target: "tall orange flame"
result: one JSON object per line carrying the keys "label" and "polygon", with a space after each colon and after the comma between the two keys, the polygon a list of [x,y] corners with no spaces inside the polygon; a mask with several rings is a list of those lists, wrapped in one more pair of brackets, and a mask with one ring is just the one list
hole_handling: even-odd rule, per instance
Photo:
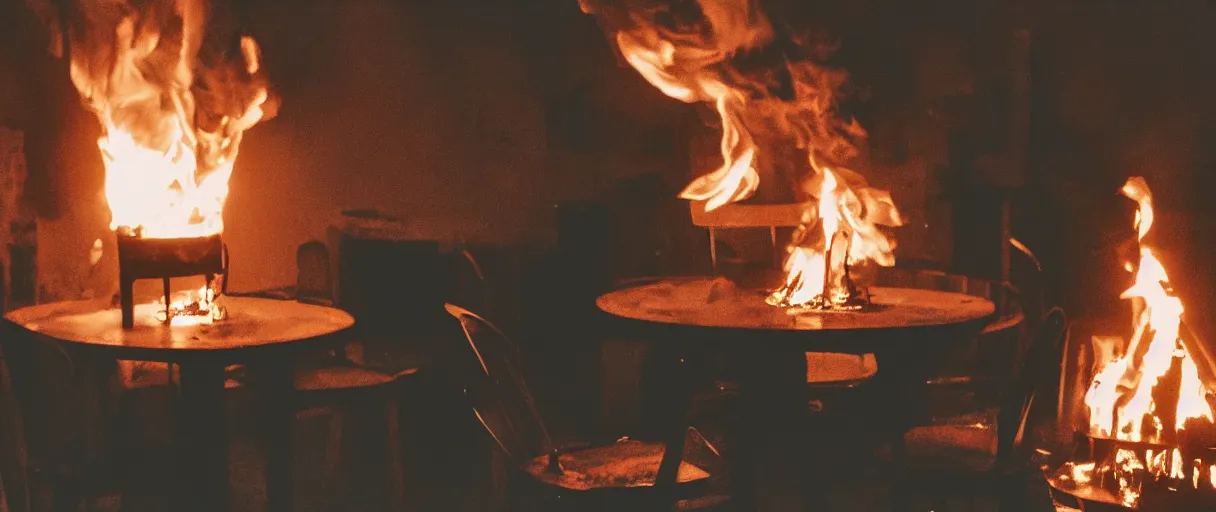
{"label": "tall orange flame", "polygon": [[[818,198],[815,210],[805,212],[786,261],[787,279],[768,302],[781,306],[837,304],[838,294],[848,286],[832,287],[827,283],[847,281],[847,264],[866,260],[889,266],[894,264],[893,245],[877,226],[899,226],[902,222],[888,193],[867,187],[859,175],[835,165],[833,169],[818,165],[818,160],[844,161],[858,152],[852,140],[866,135],[854,119],[844,120],[837,112],[836,94],[848,75],[811,61],[797,37],[779,35],[754,0],[655,1],[651,0],[582,0],[583,11],[597,14],[616,30],[615,40],[626,60],[650,83],[672,98],[687,102],[713,103],[721,119],[721,167],[693,180],[680,194],[682,198],[704,202],[707,211],[752,197],[761,180],[755,165],[759,148],[748,121],[774,127],[805,151],[813,172],[807,177],[805,195]],[[778,55],[761,76],[750,76],[736,67],[735,61],[748,54]],[[849,248],[836,259],[827,254],[835,238],[843,239]]]}
{"label": "tall orange flame", "polygon": [[[240,37],[238,45],[219,41],[218,59],[200,55],[200,49],[213,47],[204,44],[204,27],[207,17],[204,0],[154,0],[137,4],[110,0],[83,0],[78,3],[83,17],[71,34],[71,79],[87,104],[98,116],[104,132],[98,142],[106,168],[105,195],[111,214],[111,229],[149,238],[203,237],[223,230],[222,208],[228,193],[228,183],[244,132],[263,118],[269,95],[260,74],[259,49],[251,37]],[[237,59],[224,58],[228,53],[239,54]]]}
{"label": "tall orange flame", "polygon": [[[1158,382],[1169,370],[1176,358],[1181,364],[1181,384],[1173,429],[1183,430],[1188,419],[1205,419],[1213,422],[1213,412],[1206,399],[1207,391],[1200,380],[1197,367],[1182,342],[1180,332],[1183,303],[1173,294],[1167,272],[1149,247],[1142,245],[1134,284],[1120,296],[1143,303],[1134,314],[1134,332],[1124,354],[1104,363],[1094,378],[1085,399],[1088,408],[1092,434],[1130,441],[1160,441],[1164,430],[1153,391]],[[1142,243],[1154,220],[1152,194],[1143,178],[1133,177],[1122,188],[1123,194],[1139,203],[1135,224]]]}
{"label": "tall orange flame", "polygon": [[[1129,343],[1107,354],[1105,361],[1100,361],[1084,401],[1088,409],[1091,435],[1124,441],[1174,445],[1170,448],[1144,450],[1144,464],[1136,451],[1128,448],[1120,448],[1111,470],[1117,475],[1118,497],[1126,506],[1135,506],[1140,498],[1139,473],[1146,470],[1157,477],[1178,480],[1185,478],[1185,466],[1179,446],[1178,434],[1187,428],[1189,422],[1196,420],[1212,423],[1215,417],[1208,399],[1209,390],[1202,381],[1195,361],[1187,350],[1182,334],[1183,303],[1173,292],[1167,271],[1144,241],[1154,222],[1153,198],[1145,180],[1134,176],[1122,187],[1122,193],[1139,204],[1135,224],[1141,245],[1138,266],[1128,269],[1135,272],[1134,284],[1121,294],[1121,298],[1134,300],[1133,333]],[[1176,373],[1176,405],[1158,390],[1173,368]],[[1198,487],[1200,466],[1194,473],[1193,485]],[[1093,465],[1073,471],[1094,471]],[[1095,337],[1095,346],[1104,342]]]}
{"label": "tall orange flame", "polygon": [[848,266],[867,261],[884,266],[894,266],[894,242],[888,239],[878,226],[898,226],[903,222],[888,192],[868,187],[859,175],[843,169],[816,168],[822,171],[808,183],[819,188],[815,209],[805,212],[802,226],[796,232],[785,266],[787,276],[784,285],[773,292],[767,301],[771,304],[785,306],[811,305],[821,307],[847,307],[857,302],[849,277]]}
{"label": "tall orange flame", "polygon": [[709,1],[700,2],[706,26],[711,27],[710,34],[696,40],[682,40],[646,21],[641,13],[634,17],[637,23],[632,30],[622,30],[616,34],[617,43],[628,62],[650,83],[672,98],[687,102],[713,102],[722,120],[721,153],[724,159],[721,167],[693,181],[681,192],[680,197],[696,201],[706,201],[706,211],[751,197],[760,182],[754,166],[757,147],[741,119],[748,100],[743,91],[727,85],[718,67],[736,52],[769,43],[773,34],[768,21],[746,1]]}

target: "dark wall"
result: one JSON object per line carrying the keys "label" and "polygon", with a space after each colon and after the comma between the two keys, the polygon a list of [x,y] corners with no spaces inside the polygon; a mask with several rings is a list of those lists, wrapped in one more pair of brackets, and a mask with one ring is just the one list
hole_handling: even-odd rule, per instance
{"label": "dark wall", "polygon": [[[309,239],[318,239],[343,208],[374,208],[408,219],[414,236],[447,241],[514,243],[552,239],[555,204],[609,195],[619,178],[670,170],[679,134],[677,126],[683,106],[666,100],[628,69],[618,66],[593,20],[579,12],[576,1],[522,6],[514,2],[361,0],[349,2],[310,0],[292,3],[249,1],[249,27],[263,48],[265,65],[284,100],[278,117],[253,128],[243,142],[226,208],[226,238],[233,252],[235,289],[255,289],[292,282],[294,247]],[[65,63],[47,58],[35,32],[6,42],[3,68],[5,108],[43,144],[29,156],[37,184],[30,189],[44,212],[40,266],[52,289],[47,298],[77,293],[87,272],[87,249],[95,238],[106,239],[106,211],[100,199],[101,167],[95,146],[96,122],[80,106],[67,80]],[[38,80],[18,80],[20,88],[7,84],[32,62],[46,69]],[[114,266],[103,259],[102,271]]]}
{"label": "dark wall", "polygon": [[1130,236],[1129,202],[1116,193],[1127,176],[1145,175],[1156,196],[1156,207],[1162,214],[1155,228],[1155,244],[1163,249],[1166,264],[1194,323],[1212,326],[1205,313],[1213,303],[1216,276],[1205,261],[1212,253],[1211,234],[1216,213],[1208,196],[1213,189],[1213,128],[1216,124],[1216,61],[1209,56],[1216,39],[1210,28],[1216,17],[1216,6],[1208,2],[1180,1],[1176,2],[1046,3],[1036,9],[1037,48],[1035,158],[1043,198],[1051,199],[1040,220],[1045,233],[1060,243],[1052,258],[1055,279],[1059,280],[1066,300],[1079,313],[1122,314],[1116,296],[1129,282],[1108,247]]}
{"label": "dark wall", "polygon": [[[248,269],[233,284],[241,290],[291,282],[294,246],[318,237],[340,209],[376,207],[411,219],[417,236],[453,240],[517,241],[544,238],[554,225],[554,205],[571,199],[612,203],[631,228],[615,230],[617,240],[639,240],[624,274],[657,266],[640,262],[659,244],[686,248],[665,269],[675,269],[701,240],[672,194],[705,159],[689,161],[684,144],[706,138],[712,163],[714,134],[699,127],[691,108],[664,97],[618,61],[593,18],[579,12],[575,0],[394,2],[387,0],[250,2],[250,26],[263,47],[266,65],[285,99],[281,115],[250,132],[232,181],[227,232],[237,267]],[[1128,235],[1127,204],[1115,194],[1126,175],[1145,174],[1159,197],[1158,208],[1176,213],[1178,236],[1162,241],[1181,259],[1170,268],[1190,278],[1179,285],[1198,311],[1216,299],[1201,235],[1214,225],[1207,207],[1214,157],[1210,145],[1214,115],[1213,8],[1208,2],[971,2],[940,0],[910,4],[893,0],[806,3],[772,1],[773,9],[798,23],[832,28],[843,35],[843,55],[869,98],[859,113],[872,134],[867,172],[875,184],[893,190],[910,223],[900,234],[901,255],[948,261],[952,242],[946,177],[969,172],[978,180],[1029,184],[1017,208],[1016,234],[1041,253],[1066,303],[1079,312],[1117,312],[1123,276],[1113,247]],[[45,218],[43,270],[50,276],[79,275],[90,243],[105,232],[104,209],[99,200],[100,169],[92,143],[97,127],[75,101],[62,64],[44,58],[37,32],[25,32],[7,15],[0,62],[0,119],[22,125],[30,134],[31,189]],[[1018,158],[1007,131],[1014,124],[1006,82],[1010,76],[1009,40],[1018,28],[1028,28],[1032,53],[1029,162],[1020,170],[957,161],[952,133],[979,133],[971,143],[1001,158]],[[645,225],[648,211],[662,212],[663,229]]]}

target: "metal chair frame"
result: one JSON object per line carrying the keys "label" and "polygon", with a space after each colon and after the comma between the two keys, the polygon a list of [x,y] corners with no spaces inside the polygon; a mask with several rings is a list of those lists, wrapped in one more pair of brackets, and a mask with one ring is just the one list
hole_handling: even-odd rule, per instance
{"label": "metal chair frame", "polygon": [[[560,455],[611,443],[555,443],[520,370],[518,351],[513,342],[495,325],[479,315],[459,306],[447,304],[446,308],[449,314],[458,320],[476,360],[481,374],[462,376],[464,393],[470,400],[474,415],[501,451],[508,456],[514,466],[519,467],[536,455],[547,455],[550,470],[559,471],[558,459]],[[497,432],[477,405],[479,399],[488,397],[481,385],[487,380],[496,378],[469,328],[468,321],[472,321],[496,335],[506,346],[505,351],[512,359],[505,363],[513,391],[525,406],[530,419],[538,430],[540,447],[522,446],[527,443],[508,437],[519,432],[513,424],[506,427],[512,432]],[[645,498],[648,510],[671,510],[681,499],[677,478],[680,465],[683,461],[686,436],[691,427],[684,421],[676,435],[673,425],[672,434],[665,436],[663,451],[653,488],[606,488],[602,490],[650,494]],[[676,377],[676,382],[687,383],[691,380],[687,374],[682,373]],[[681,359],[678,366],[681,372],[688,371],[687,360]]]}

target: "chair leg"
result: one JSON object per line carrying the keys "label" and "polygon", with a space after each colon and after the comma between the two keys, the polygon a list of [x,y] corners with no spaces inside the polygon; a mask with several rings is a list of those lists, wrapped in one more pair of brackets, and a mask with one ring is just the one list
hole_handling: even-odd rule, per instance
{"label": "chair leg", "polygon": [[516,488],[518,483],[506,455],[496,449],[489,452],[490,493],[487,498],[490,503],[488,508],[505,510],[511,512],[525,509],[519,501],[520,494]]}
{"label": "chair leg", "polygon": [[62,482],[56,486],[52,498],[52,512],[81,512],[83,501],[79,486],[74,480]]}
{"label": "chair leg", "polygon": [[1016,471],[1012,473],[995,475],[988,483],[988,487],[998,510],[1002,512],[1011,512],[1031,509],[1039,506],[1031,496],[1035,496],[1030,488],[1030,481],[1026,472]]}
{"label": "chair leg", "polygon": [[972,511],[986,510],[988,502],[996,489],[992,484],[991,479],[980,477],[977,481],[974,487],[967,489],[967,493],[966,498],[967,502],[967,510]]}
{"label": "chair leg", "polygon": [[906,463],[906,448],[903,435],[893,438],[890,445],[892,470],[890,497],[891,510],[899,512],[910,510],[909,478],[905,471]]}
{"label": "chair leg", "polygon": [[342,469],[343,455],[345,416],[341,411],[331,410],[329,426],[330,426],[323,464],[323,487],[321,495],[325,501],[328,510],[340,510],[345,483]]}
{"label": "chair leg", "polygon": [[404,484],[405,479],[400,442],[398,407],[393,395],[386,400],[385,413],[387,437],[386,441],[387,447],[389,478],[388,482],[390,495],[389,500],[393,510],[402,510],[406,503]]}

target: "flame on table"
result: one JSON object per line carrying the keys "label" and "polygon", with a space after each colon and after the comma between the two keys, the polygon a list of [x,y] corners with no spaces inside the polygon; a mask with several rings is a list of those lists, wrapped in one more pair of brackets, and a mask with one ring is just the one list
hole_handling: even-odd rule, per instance
{"label": "flame on table", "polygon": [[99,118],[103,132],[98,142],[106,170],[104,190],[111,215],[111,229],[148,238],[183,238],[213,235],[223,230],[222,212],[234,163],[244,132],[267,115],[268,91],[261,74],[260,51],[255,41],[247,36],[225,40],[204,40],[204,30],[208,17],[205,0],[153,0],[139,3],[120,0],[79,0],[80,20],[70,30],[71,80],[87,104]]}
{"label": "flame on table", "polygon": [[[897,226],[903,223],[888,193],[864,186],[864,182],[857,174],[831,170],[825,167],[817,178],[818,192],[815,210],[806,212],[802,224],[795,232],[785,264],[786,276],[785,283],[769,296],[768,304],[783,306],[814,306],[823,308],[844,307],[856,302],[858,298],[849,276],[849,265],[870,261],[882,266],[894,266],[894,242],[886,237],[878,225]],[[837,178],[838,173],[863,185],[850,187]]]}
{"label": "flame on table", "polygon": [[[707,211],[752,197],[761,181],[755,165],[759,150],[754,125],[762,125],[804,150],[813,172],[804,177],[804,195],[818,198],[804,215],[789,247],[785,268],[788,276],[767,302],[782,306],[815,305],[829,307],[854,299],[847,275],[848,264],[870,261],[885,266],[894,265],[894,244],[877,226],[900,226],[902,222],[889,193],[868,187],[858,174],[839,166],[820,165],[821,161],[841,162],[854,157],[858,152],[854,141],[867,135],[854,119],[845,119],[837,110],[837,94],[847,80],[847,73],[816,62],[811,56],[831,52],[830,45],[816,45],[793,36],[779,36],[756,1],[744,0],[649,1],[643,0],[581,0],[584,12],[593,13],[608,24],[626,61],[650,83],[670,97],[686,102],[712,103],[721,121],[721,166],[689,183],[679,197],[704,203]],[[736,61],[753,53],[780,53],[775,62],[759,74],[742,70]]]}

